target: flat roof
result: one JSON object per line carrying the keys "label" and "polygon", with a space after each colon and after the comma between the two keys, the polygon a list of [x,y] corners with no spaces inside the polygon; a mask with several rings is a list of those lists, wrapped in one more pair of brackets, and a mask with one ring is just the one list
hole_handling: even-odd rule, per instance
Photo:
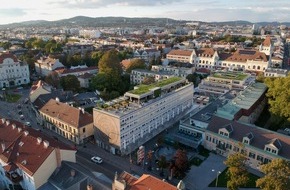
{"label": "flat roof", "polygon": [[246,74],[241,72],[233,72],[227,71],[229,72],[216,72],[212,75],[210,76],[213,77],[225,79],[236,80],[245,80],[249,75],[250,74]]}
{"label": "flat roof", "polygon": [[142,84],[137,86],[136,87],[138,88],[127,92],[132,94],[139,95],[144,94],[150,92],[150,90],[156,88],[156,87],[160,87],[160,88],[175,82],[177,82],[185,79],[182,78],[180,77],[173,77],[159,81],[158,82],[147,85]]}

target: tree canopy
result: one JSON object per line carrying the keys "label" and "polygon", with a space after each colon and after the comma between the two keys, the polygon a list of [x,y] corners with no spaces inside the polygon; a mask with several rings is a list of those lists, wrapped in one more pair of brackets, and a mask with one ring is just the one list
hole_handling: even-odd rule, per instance
{"label": "tree canopy", "polygon": [[263,190],[289,190],[290,186],[290,162],[286,160],[282,159],[275,159],[270,162],[266,164],[261,166],[261,171],[266,175],[256,181],[256,186],[262,189]]}
{"label": "tree canopy", "polygon": [[269,89],[268,90],[267,94],[266,94],[268,98],[268,102],[270,106],[270,112],[275,115],[285,118],[289,121],[290,121],[290,94],[290,75],[286,76],[288,77],[280,77],[275,79],[267,78],[265,82]]}
{"label": "tree canopy", "polygon": [[227,188],[230,190],[238,190],[239,187],[243,185],[246,185],[249,179],[247,170],[246,169],[246,162],[247,158],[246,157],[243,153],[238,152],[228,156],[227,160],[224,162],[225,164],[228,168],[227,174],[229,179],[227,182]]}
{"label": "tree canopy", "polygon": [[77,78],[76,76],[72,75],[66,75],[68,76],[61,77],[60,83],[64,90],[70,90],[74,92],[78,92],[80,89],[80,83]]}
{"label": "tree canopy", "polygon": [[178,149],[175,154],[174,158],[174,162],[170,167],[173,171],[174,176],[183,178],[185,176],[185,172],[186,172],[189,166],[189,164],[187,154],[185,150]]}
{"label": "tree canopy", "polygon": [[146,65],[144,60],[142,59],[131,59],[130,63],[127,69],[126,70],[127,73],[132,73],[130,72],[134,69],[146,69],[147,66]]}

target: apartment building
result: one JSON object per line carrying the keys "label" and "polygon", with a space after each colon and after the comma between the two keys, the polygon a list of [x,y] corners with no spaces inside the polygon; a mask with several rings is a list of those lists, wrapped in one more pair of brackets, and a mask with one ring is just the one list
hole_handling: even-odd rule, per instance
{"label": "apartment building", "polygon": [[97,74],[98,70],[99,69],[95,66],[88,67],[85,65],[81,65],[73,67],[72,67],[69,69],[65,69],[57,71],[57,72],[61,78],[62,77],[64,76],[71,75],[78,76],[86,74],[86,73],[91,74]]}
{"label": "apartment building", "polygon": [[135,50],[133,54],[134,59],[135,58],[143,59],[146,61],[144,62],[148,62],[152,59],[155,59],[161,56],[161,52],[159,50],[155,49],[138,49],[140,50]]}
{"label": "apartment building", "polygon": [[84,143],[87,139],[93,135],[93,119],[92,115],[84,111],[84,109],[75,108],[65,103],[60,103],[58,97],[56,100],[52,99],[45,104],[39,111],[41,117],[44,123],[44,127],[54,132],[75,143],[78,144]]}
{"label": "apartment building", "polygon": [[212,94],[219,95],[224,94],[230,91],[231,90],[243,90],[248,86],[250,82],[255,80],[255,78],[252,78],[250,74],[240,72],[226,71],[216,71],[211,73],[211,75],[206,78],[202,80],[198,87],[199,91],[205,94]]}
{"label": "apartment building", "polygon": [[202,48],[198,50],[195,50],[195,55],[194,62],[193,62],[196,67],[200,68],[215,69],[218,64],[219,59],[220,59],[218,54],[217,51],[212,48]]}
{"label": "apartment building", "polygon": [[42,76],[46,76],[51,72],[57,69],[63,69],[66,67],[57,59],[56,59],[49,57],[42,57],[36,61],[34,65],[35,65],[35,71],[36,71],[38,75]]}
{"label": "apartment building", "polygon": [[76,162],[75,154],[76,150],[61,142],[44,135],[44,134],[29,127],[24,126],[23,124],[17,121],[9,120],[2,117],[0,119],[0,140],[1,144],[0,151],[0,189],[15,189],[21,187],[22,189],[31,190],[36,190],[45,183],[57,168],[61,166],[61,161],[65,161]]}
{"label": "apartment building", "polygon": [[286,77],[288,74],[288,70],[286,69],[279,69],[273,68],[270,68],[266,69],[264,73],[264,77]]}
{"label": "apartment building", "polygon": [[18,60],[15,55],[14,55],[10,53],[0,53],[0,88],[12,87],[19,86],[23,84],[28,84],[30,81],[30,74],[28,64],[25,63]]}
{"label": "apartment building", "polygon": [[260,166],[269,162],[274,159],[279,158],[290,160],[290,136],[283,135],[266,129],[257,127],[252,125],[248,125],[240,122],[227,119],[216,116],[214,116],[209,124],[208,128],[205,131],[206,138],[203,143],[204,147],[208,149],[226,157],[230,154],[237,152],[243,152],[247,157],[247,165],[255,169],[259,169]]}
{"label": "apartment building", "polygon": [[144,174],[139,178],[138,178],[127,172],[123,172],[119,175],[116,174],[116,175],[112,185],[112,190],[136,190],[134,189],[143,190],[185,190],[186,188],[185,184],[181,181],[179,182],[177,186],[174,186],[165,181],[159,179],[151,175],[145,174]]}
{"label": "apartment building", "polygon": [[266,38],[265,39],[259,47],[259,51],[264,53],[268,56],[271,56],[273,53],[274,47],[272,43],[271,38],[270,36],[266,36]]}
{"label": "apartment building", "polygon": [[192,83],[188,83],[186,79],[178,77],[173,77],[148,85],[140,85],[135,87],[135,89],[125,93],[124,96],[107,103],[101,107],[94,108],[94,115],[95,137],[97,145],[106,149],[113,153],[124,154],[128,154],[133,151],[144,143],[152,138],[162,131],[166,129],[167,125],[165,123],[174,119],[192,106],[193,88]]}

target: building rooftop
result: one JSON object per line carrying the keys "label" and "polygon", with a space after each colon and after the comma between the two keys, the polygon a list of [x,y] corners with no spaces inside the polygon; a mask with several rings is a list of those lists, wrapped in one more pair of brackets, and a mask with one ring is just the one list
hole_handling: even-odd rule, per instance
{"label": "building rooftop", "polygon": [[180,81],[185,80],[185,79],[178,77],[173,77],[159,81],[158,82],[147,85],[142,84],[135,87],[136,89],[126,92],[128,93],[138,95],[144,94],[150,92],[150,90],[160,87],[158,88],[161,88],[170,84],[173,83]]}
{"label": "building rooftop", "polygon": [[[255,147],[261,150],[264,150],[265,145],[272,144],[273,144],[278,148],[280,147],[280,149],[278,155],[283,157],[287,159],[290,159],[290,137],[285,135],[281,134],[262,128],[251,125],[244,124],[240,122],[230,120],[216,116],[214,116],[208,126],[207,131],[210,131],[214,133],[218,133],[219,129],[223,128],[228,125],[231,125],[233,129],[232,133],[230,134],[229,138],[234,139],[234,140],[239,142],[243,142],[243,137],[245,137],[250,133],[252,133],[253,137],[251,141],[250,145]],[[275,145],[277,143],[279,145]]]}
{"label": "building rooftop", "polygon": [[39,168],[55,148],[58,148],[68,150],[75,150],[75,149],[61,142],[57,141],[30,127],[26,127],[21,123],[17,121],[12,120],[8,120],[0,116],[0,140],[1,144],[0,151],[0,159],[9,165],[6,169],[11,170],[15,169],[15,167],[20,168],[30,175],[33,175]]}
{"label": "building rooftop", "polygon": [[217,115],[224,117],[233,119],[236,113],[237,113],[242,109],[247,110],[251,108],[256,102],[265,92],[267,88],[265,84],[261,83],[254,83],[249,86],[243,91],[239,92],[235,98],[231,101],[230,101],[226,104],[218,109],[217,111]]}
{"label": "building rooftop", "polygon": [[243,73],[241,72],[234,72],[229,71],[225,72],[216,72],[212,74],[214,75],[210,75],[213,77],[225,79],[236,80],[244,80],[250,75],[248,74]]}
{"label": "building rooftop", "polygon": [[90,114],[84,111],[77,108],[71,106],[65,103],[60,102],[53,99],[50,99],[39,111],[42,113],[49,115],[49,116],[57,119],[77,128],[78,128],[82,127],[91,123],[93,123],[93,116]]}

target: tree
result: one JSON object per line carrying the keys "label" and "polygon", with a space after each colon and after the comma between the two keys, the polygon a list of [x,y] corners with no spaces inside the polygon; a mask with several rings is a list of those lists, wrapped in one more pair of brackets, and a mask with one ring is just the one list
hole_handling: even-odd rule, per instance
{"label": "tree", "polygon": [[70,90],[74,92],[78,92],[80,89],[80,83],[77,78],[76,76],[72,75],[66,75],[68,76],[61,77],[60,83],[64,90]]}
{"label": "tree", "polygon": [[198,77],[196,73],[192,74],[187,75],[186,79],[190,82],[191,82],[195,85],[193,86],[197,86],[197,77]]}
{"label": "tree", "polygon": [[147,78],[146,76],[142,82],[142,84],[148,85],[154,83],[155,82],[155,78],[152,76],[147,76]]}
{"label": "tree", "polygon": [[159,174],[163,175],[163,170],[168,167],[168,164],[165,156],[161,155],[159,160],[158,163],[158,167],[161,168],[161,173]]}
{"label": "tree", "polygon": [[189,166],[189,164],[187,154],[185,150],[178,149],[175,154],[174,159],[174,163],[171,167],[172,170],[173,168],[173,172],[174,176],[181,178],[185,176],[185,172],[186,172]]}
{"label": "tree", "polygon": [[127,73],[132,73],[130,72],[134,69],[146,69],[146,65],[144,60],[142,59],[132,59],[130,62],[130,63],[127,69],[126,70]]}
{"label": "tree", "polygon": [[248,180],[249,180],[248,173],[246,169],[246,162],[247,158],[246,157],[243,153],[238,152],[228,156],[227,160],[224,162],[225,164],[228,168],[227,174],[229,179],[228,178],[227,184],[227,188],[230,190],[238,190],[239,187],[247,184]]}
{"label": "tree", "polygon": [[290,91],[290,75],[287,75],[289,76],[283,78],[281,77],[274,79],[275,80],[268,78],[265,80],[265,82],[269,89],[266,95],[268,98],[268,102],[270,106],[270,112],[275,115],[285,118],[289,121],[290,121],[290,101],[289,97]]}
{"label": "tree", "polygon": [[110,50],[104,54],[100,60],[98,65],[99,69],[99,73],[103,73],[105,74],[110,85],[108,89],[106,90],[113,90],[118,89],[118,86],[120,82],[122,73],[123,72],[121,64],[116,51],[114,50]]}
{"label": "tree", "polygon": [[59,76],[57,72],[54,71],[50,73],[45,77],[45,81],[48,85],[49,84],[54,87],[57,88],[59,87],[60,80]]}
{"label": "tree", "polygon": [[261,166],[261,171],[266,175],[256,181],[256,186],[262,189],[263,190],[289,190],[290,184],[290,161],[282,159],[275,159],[270,162],[266,164]]}

